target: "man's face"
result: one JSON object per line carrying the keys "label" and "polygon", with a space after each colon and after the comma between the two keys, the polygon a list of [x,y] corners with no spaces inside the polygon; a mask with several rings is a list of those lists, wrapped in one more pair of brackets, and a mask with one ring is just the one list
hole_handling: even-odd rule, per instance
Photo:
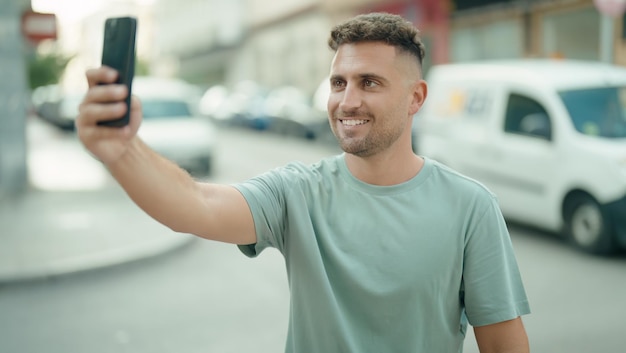
{"label": "man's face", "polygon": [[377,42],[364,42],[356,44],[344,44],[339,47],[332,62],[330,78],[331,91],[328,102],[328,109],[330,125],[342,149],[346,152],[362,157],[368,157],[387,149],[402,137],[410,143],[410,128],[412,117],[422,104],[425,93],[422,98],[415,92],[421,88],[419,67],[412,57],[407,54],[398,54],[393,46]]}

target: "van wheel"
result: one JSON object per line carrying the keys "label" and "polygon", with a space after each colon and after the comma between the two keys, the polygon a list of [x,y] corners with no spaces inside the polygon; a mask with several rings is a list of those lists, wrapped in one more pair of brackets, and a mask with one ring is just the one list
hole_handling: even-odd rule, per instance
{"label": "van wheel", "polygon": [[565,212],[566,234],[570,240],[580,249],[587,252],[597,254],[607,254],[611,252],[615,249],[612,237],[608,218],[598,202],[590,196],[585,194],[580,194],[571,198],[565,205]]}

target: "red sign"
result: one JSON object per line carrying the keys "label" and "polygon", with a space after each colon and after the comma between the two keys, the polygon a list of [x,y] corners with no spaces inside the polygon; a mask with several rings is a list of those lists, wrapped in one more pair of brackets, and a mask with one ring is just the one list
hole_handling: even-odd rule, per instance
{"label": "red sign", "polygon": [[30,42],[38,43],[47,39],[57,39],[57,23],[55,14],[43,13],[39,13],[31,11],[27,11],[22,16],[22,21],[21,25],[23,34]]}
{"label": "red sign", "polygon": [[594,3],[599,12],[607,16],[614,17],[618,17],[623,15],[626,10],[626,0],[594,0]]}

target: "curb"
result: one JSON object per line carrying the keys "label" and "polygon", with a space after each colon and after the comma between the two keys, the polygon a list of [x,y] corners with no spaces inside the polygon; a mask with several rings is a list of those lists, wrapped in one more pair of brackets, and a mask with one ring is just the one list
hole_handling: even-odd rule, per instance
{"label": "curb", "polygon": [[109,250],[91,254],[84,254],[49,263],[41,266],[23,267],[12,270],[0,270],[0,284],[4,284],[47,279],[53,277],[69,275],[94,270],[105,268],[146,259],[165,254],[176,250],[194,241],[198,238],[189,234],[175,234],[177,235],[158,241],[153,241],[142,243],[138,243],[122,248]]}

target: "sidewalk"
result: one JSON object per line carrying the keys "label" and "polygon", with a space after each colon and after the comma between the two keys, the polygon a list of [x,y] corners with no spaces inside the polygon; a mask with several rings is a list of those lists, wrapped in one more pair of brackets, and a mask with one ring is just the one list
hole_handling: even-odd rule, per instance
{"label": "sidewalk", "polygon": [[116,186],[109,186],[98,191],[54,191],[30,190],[18,197],[8,197],[0,198],[0,284],[9,282],[39,279],[114,265],[154,256],[173,250],[190,242],[195,237],[185,234],[178,234],[155,221],[144,213]]}

